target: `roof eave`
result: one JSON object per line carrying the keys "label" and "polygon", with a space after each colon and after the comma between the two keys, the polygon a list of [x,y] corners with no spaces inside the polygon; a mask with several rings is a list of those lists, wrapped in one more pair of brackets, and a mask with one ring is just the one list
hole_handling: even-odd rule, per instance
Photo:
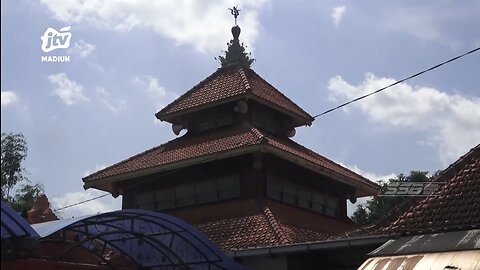
{"label": "roof eave", "polygon": [[302,253],[323,250],[328,250],[342,248],[350,248],[354,246],[362,246],[383,244],[390,239],[390,235],[376,235],[378,236],[356,237],[340,239],[320,241],[278,246],[262,247],[228,250],[227,255],[234,258],[266,255],[271,256],[277,254],[283,254]]}
{"label": "roof eave", "polygon": [[94,188],[109,191],[104,188],[99,187],[111,187],[113,183],[116,183],[131,179],[175,169],[182,168],[197,164],[204,163],[214,160],[223,159],[257,151],[270,153],[284,159],[288,160],[305,168],[311,170],[338,181],[353,187],[356,189],[356,196],[360,197],[378,194],[379,186],[372,182],[371,185],[367,185],[367,184],[340,174],[315,163],[309,161],[303,158],[279,149],[273,146],[262,144],[246,146],[232,150],[228,150],[221,153],[216,153],[166,164],[116,175],[99,179],[89,180],[83,179],[85,189]]}
{"label": "roof eave", "polygon": [[[360,192],[356,192],[356,197],[372,196],[378,194],[380,187],[376,184],[370,181],[372,185],[370,185],[340,174],[322,166],[295,155],[288,152],[269,145],[266,149],[268,153],[269,152],[275,155],[288,160],[310,170],[312,170],[323,175],[353,187]],[[369,181],[368,179],[365,180]]]}
{"label": "roof eave", "polygon": [[155,114],[156,118],[162,121],[171,122],[169,123],[174,123],[175,118],[181,117],[181,116],[201,110],[207,109],[213,107],[231,102],[241,99],[242,97],[246,98],[246,94],[241,94],[233,96],[227,98],[221,99],[208,103],[182,110],[177,111],[170,113],[165,113],[161,111],[160,111]]}
{"label": "roof eave", "polygon": [[280,111],[285,114],[298,121],[300,123],[296,126],[306,125],[310,126],[313,122],[314,118],[307,113],[305,111],[305,114],[309,116],[307,117],[302,115],[286,109],[274,103],[264,99],[256,95],[250,95],[250,98],[264,105],[273,107],[277,110]]}
{"label": "roof eave", "polygon": [[224,104],[242,99],[251,99],[264,105],[273,107],[277,110],[287,115],[296,121],[295,127],[304,125],[309,126],[314,122],[314,118],[307,113],[308,117],[294,112],[286,109],[274,103],[259,97],[256,95],[248,93],[241,94],[222,99],[194,107],[169,113],[165,113],[161,111],[157,112],[155,115],[157,119],[171,123],[177,123],[176,119],[181,117],[187,114]]}
{"label": "roof eave", "polygon": [[84,189],[93,188],[97,188],[97,186],[104,186],[104,185],[116,183],[131,179],[149,175],[166,171],[174,169],[182,168],[190,166],[197,164],[205,163],[214,160],[223,159],[253,152],[258,150],[262,145],[250,145],[239,148],[232,150],[228,150],[218,153],[210,154],[188,159],[175,162],[138,170],[130,172],[119,174],[112,176],[98,179],[88,180],[83,179],[84,183]]}

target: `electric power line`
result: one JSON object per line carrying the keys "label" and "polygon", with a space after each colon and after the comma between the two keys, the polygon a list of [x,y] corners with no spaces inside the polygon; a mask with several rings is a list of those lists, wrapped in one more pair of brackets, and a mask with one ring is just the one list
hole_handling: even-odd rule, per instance
{"label": "electric power line", "polygon": [[[324,115],[338,109],[365,98],[375,94],[401,83],[438,68],[448,63],[449,63],[480,50],[480,47],[479,47],[472,50],[452,58],[441,63],[419,72],[403,79],[386,86],[375,91],[364,95],[344,103],[323,112],[312,117],[315,118]],[[110,194],[108,193],[89,199],[82,201],[53,210],[54,212],[66,209],[75,206],[91,201],[92,201],[106,196]]]}
{"label": "electric power line", "polygon": [[454,61],[465,56],[473,53],[479,50],[480,50],[480,47],[477,47],[477,48],[462,54],[429,68],[396,82],[386,86],[373,92],[369,93],[354,99],[339,105],[314,116],[312,117],[315,118],[324,115],[338,109],[357,101],[380,92],[386,89],[401,83],[418,76],[433,70],[442,66],[446,64]]}
{"label": "electric power line", "polygon": [[82,201],[69,205],[55,209],[55,210],[52,211],[55,212],[62,210],[85,203],[91,201],[104,197],[110,194],[111,193],[108,193],[92,198]]}

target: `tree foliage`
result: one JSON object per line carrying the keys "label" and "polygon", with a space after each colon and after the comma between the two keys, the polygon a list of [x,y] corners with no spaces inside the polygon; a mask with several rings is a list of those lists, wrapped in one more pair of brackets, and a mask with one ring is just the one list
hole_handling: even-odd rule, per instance
{"label": "tree foliage", "polygon": [[33,185],[27,184],[22,185],[17,191],[14,198],[10,202],[13,209],[19,212],[27,211],[31,209],[35,200],[40,194],[44,192],[44,188],[42,184],[37,183]]}
{"label": "tree foliage", "polygon": [[[384,216],[394,208],[409,197],[383,197],[377,196],[367,201],[365,205],[357,205],[357,210],[353,213],[352,220],[358,224],[365,225],[374,223]],[[390,181],[399,182],[425,182],[430,181],[427,171],[411,171],[409,175],[401,174],[394,178],[386,182],[381,184],[384,188]]]}
{"label": "tree foliage", "polygon": [[[30,209],[36,197],[44,190],[43,185],[39,184],[30,185],[30,182],[26,176],[26,170],[22,167],[22,163],[27,156],[28,149],[26,141],[23,134],[1,133],[1,191],[2,201],[8,202],[16,211],[25,211]],[[10,193],[17,185],[24,182],[28,182],[25,184],[21,184],[13,197]]]}
{"label": "tree foliage", "polygon": [[21,163],[27,156],[28,147],[23,135],[24,134],[1,133],[1,178],[2,198],[10,198],[10,190],[19,182],[27,179],[24,174],[24,169],[21,165]]}

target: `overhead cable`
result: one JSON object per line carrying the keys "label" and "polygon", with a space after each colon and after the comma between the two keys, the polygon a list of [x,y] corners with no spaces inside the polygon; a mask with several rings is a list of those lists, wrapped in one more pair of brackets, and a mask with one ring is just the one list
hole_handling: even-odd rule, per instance
{"label": "overhead cable", "polygon": [[314,116],[313,115],[313,119],[331,112],[355,102],[370,96],[378,93],[391,87],[411,79],[428,72],[438,68],[446,64],[454,61],[468,55],[480,50],[480,47],[478,47],[474,49],[462,54],[445,61],[429,68],[414,74],[401,80],[395,82],[391,84],[372,92],[356,98],[332,108]]}

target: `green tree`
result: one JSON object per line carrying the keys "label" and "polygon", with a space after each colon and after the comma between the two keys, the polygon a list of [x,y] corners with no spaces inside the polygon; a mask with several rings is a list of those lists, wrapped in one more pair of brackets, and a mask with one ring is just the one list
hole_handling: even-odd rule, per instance
{"label": "green tree", "polygon": [[40,194],[44,192],[44,188],[42,184],[37,183],[37,184],[32,185],[28,184],[21,185],[21,186],[17,191],[14,198],[11,201],[11,205],[13,209],[20,212],[27,211],[32,208],[33,204],[35,200]]}
{"label": "green tree", "polygon": [[[22,166],[22,162],[27,156],[28,146],[23,134],[1,133],[1,191],[2,201],[8,202],[16,211],[26,211],[30,209],[36,197],[44,191],[43,185],[37,183],[33,185],[29,184],[30,182],[26,176],[26,171]],[[13,197],[10,193],[16,186],[23,182],[27,182],[27,184],[21,184]]]}
{"label": "green tree", "polygon": [[[405,200],[409,198],[401,196],[397,197],[389,197],[377,196],[367,201],[365,205],[358,205],[356,210],[352,216],[352,220],[358,224],[365,225],[374,223],[391,211],[394,208]],[[384,187],[391,181],[398,182],[402,182],[406,181],[411,182],[425,182],[430,181],[427,171],[411,171],[408,176],[401,174],[394,178],[384,183],[381,183],[382,187]]]}
{"label": "green tree", "polygon": [[352,220],[357,223],[360,224],[366,224],[370,223],[368,221],[369,216],[367,211],[365,207],[361,204],[360,203],[357,207],[356,211],[353,213]]}
{"label": "green tree", "polygon": [[1,180],[2,200],[10,200],[10,191],[17,183],[27,179],[25,175],[24,176],[25,171],[21,164],[21,163],[27,156],[28,147],[23,134],[1,133]]}

